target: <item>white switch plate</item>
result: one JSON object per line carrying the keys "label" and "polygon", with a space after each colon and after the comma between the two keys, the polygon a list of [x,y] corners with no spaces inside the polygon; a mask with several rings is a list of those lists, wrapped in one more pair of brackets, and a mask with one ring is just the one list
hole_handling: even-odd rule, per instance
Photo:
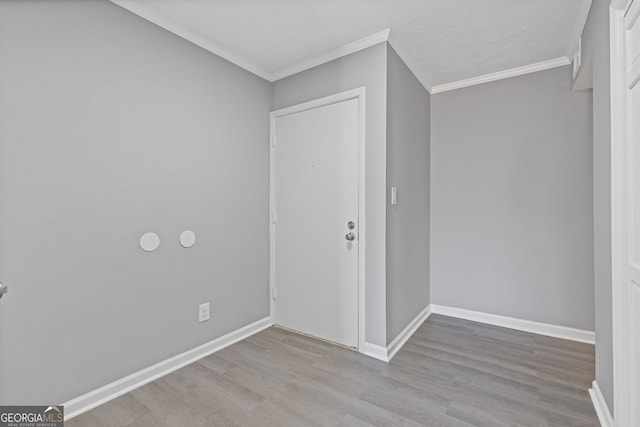
{"label": "white switch plate", "polygon": [[208,302],[199,305],[199,309],[198,313],[199,323],[201,323],[209,320],[210,318],[210,303]]}
{"label": "white switch plate", "polygon": [[391,190],[391,205],[397,205],[397,189],[396,187],[392,187]]}

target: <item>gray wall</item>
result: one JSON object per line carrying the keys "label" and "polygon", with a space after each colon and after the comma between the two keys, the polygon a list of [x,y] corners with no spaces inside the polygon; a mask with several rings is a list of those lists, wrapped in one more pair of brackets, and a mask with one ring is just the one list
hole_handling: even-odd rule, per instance
{"label": "gray wall", "polygon": [[366,339],[368,343],[386,346],[386,291],[385,286],[386,232],[385,205],[386,199],[386,81],[387,43],[382,43],[369,48],[275,82],[273,86],[273,110],[279,109],[362,86],[366,87],[366,126],[365,170],[366,176],[366,298],[365,305]]}
{"label": "gray wall", "polygon": [[[386,292],[387,304],[387,345],[429,304],[429,225],[430,129],[430,95],[393,49],[389,46],[387,72],[387,250]],[[398,205],[390,205],[391,187],[398,188]]]}
{"label": "gray wall", "polygon": [[[4,1],[0,5],[0,275],[11,291],[0,305],[0,404],[59,403],[268,316],[268,143],[271,96],[269,83],[106,1]],[[163,240],[157,252],[145,253],[137,246],[140,235],[153,229]],[[180,231],[194,229],[199,240],[188,251],[177,244]],[[212,320],[202,324],[197,323],[197,304],[207,301],[212,303]]]}
{"label": "gray wall", "polygon": [[611,255],[611,157],[610,137],[611,133],[610,114],[609,8],[610,0],[593,0],[591,8],[582,38],[584,55],[591,51],[593,62],[593,151],[594,251],[595,305],[596,356],[596,379],[610,410],[613,414],[613,359],[612,336],[612,278]]}
{"label": "gray wall", "polygon": [[585,92],[571,93],[571,72],[568,66],[438,94],[432,96],[431,181],[431,303],[588,330],[594,330],[593,258],[591,93]]}

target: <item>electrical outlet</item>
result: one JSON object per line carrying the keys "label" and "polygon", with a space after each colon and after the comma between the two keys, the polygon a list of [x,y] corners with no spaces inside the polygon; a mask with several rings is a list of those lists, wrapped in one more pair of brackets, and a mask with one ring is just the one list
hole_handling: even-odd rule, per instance
{"label": "electrical outlet", "polygon": [[198,316],[199,322],[200,323],[210,320],[210,304],[211,303],[208,302],[201,304],[199,306]]}

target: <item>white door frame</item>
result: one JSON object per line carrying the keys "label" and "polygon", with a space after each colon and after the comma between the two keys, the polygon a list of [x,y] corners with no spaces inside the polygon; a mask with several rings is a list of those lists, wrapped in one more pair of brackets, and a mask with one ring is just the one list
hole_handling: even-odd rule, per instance
{"label": "white door frame", "polygon": [[[628,159],[628,125],[627,114],[628,108],[626,90],[626,61],[624,16],[630,1],[624,0],[612,0],[610,12],[611,107],[611,181],[612,275],[613,373],[615,426],[631,425],[633,414],[633,396],[631,376],[634,367],[628,338],[632,332],[631,326],[630,297],[628,287],[628,236],[631,231],[628,222],[628,202],[630,195],[627,187]],[[640,0],[635,0],[635,5],[640,4]]]}
{"label": "white door frame", "polygon": [[269,290],[271,323],[275,323],[276,302],[274,297],[275,277],[275,194],[276,187],[275,176],[275,151],[277,147],[275,122],[277,118],[353,99],[358,99],[358,218],[358,335],[358,351],[364,349],[365,335],[365,263],[366,233],[365,196],[365,86],[325,97],[270,112],[270,216],[269,220],[270,228],[270,269]]}

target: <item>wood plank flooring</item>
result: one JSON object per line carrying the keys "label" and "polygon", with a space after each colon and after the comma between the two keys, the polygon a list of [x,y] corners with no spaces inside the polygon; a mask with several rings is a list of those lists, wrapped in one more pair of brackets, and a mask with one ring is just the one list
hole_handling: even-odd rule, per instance
{"label": "wood plank flooring", "polygon": [[324,342],[276,328],[271,328],[98,407],[67,422],[66,427],[265,426],[573,426],[586,427],[599,425],[587,391],[594,377],[594,346],[436,315],[432,315],[388,364]]}

